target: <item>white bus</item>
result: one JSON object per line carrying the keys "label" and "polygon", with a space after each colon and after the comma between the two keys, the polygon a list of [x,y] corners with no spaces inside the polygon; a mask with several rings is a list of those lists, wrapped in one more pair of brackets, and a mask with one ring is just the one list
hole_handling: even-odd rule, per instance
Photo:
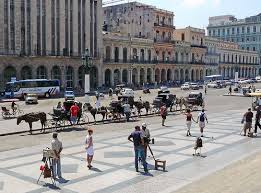
{"label": "white bus", "polygon": [[205,82],[208,83],[209,82],[222,81],[223,80],[223,76],[221,75],[209,75],[211,76],[206,76],[205,78]]}
{"label": "white bus", "polygon": [[60,92],[60,81],[58,80],[37,79],[29,79],[27,80],[22,80],[10,82],[6,83],[5,93],[5,97],[10,98],[22,98],[26,96],[26,94],[35,94],[38,96],[49,98],[53,96],[58,95]]}

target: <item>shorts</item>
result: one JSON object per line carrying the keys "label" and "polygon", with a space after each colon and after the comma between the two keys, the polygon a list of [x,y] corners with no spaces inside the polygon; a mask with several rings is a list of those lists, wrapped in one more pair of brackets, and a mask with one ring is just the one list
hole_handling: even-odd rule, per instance
{"label": "shorts", "polygon": [[86,148],[86,154],[90,156],[93,156],[94,154],[94,149],[92,145],[91,148],[90,146],[87,150]]}
{"label": "shorts", "polygon": [[191,121],[187,121],[186,123],[188,131],[189,130],[191,129],[192,122]]}
{"label": "shorts", "polygon": [[205,128],[205,122],[199,122],[199,127],[201,128]]}
{"label": "shorts", "polygon": [[244,126],[244,128],[245,130],[253,128],[252,127],[252,122],[246,122]]}
{"label": "shorts", "polygon": [[164,115],[160,116],[163,118],[161,119],[166,119],[166,116]]}

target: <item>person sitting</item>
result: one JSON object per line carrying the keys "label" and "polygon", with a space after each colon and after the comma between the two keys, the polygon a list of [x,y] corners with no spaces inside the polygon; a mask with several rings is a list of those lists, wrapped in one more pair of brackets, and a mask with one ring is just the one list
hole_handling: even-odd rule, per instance
{"label": "person sitting", "polygon": [[12,100],[11,108],[13,112],[13,115],[17,109],[17,104],[13,101]]}
{"label": "person sitting", "polygon": [[62,105],[63,104],[59,101],[56,108],[59,110],[63,109]]}

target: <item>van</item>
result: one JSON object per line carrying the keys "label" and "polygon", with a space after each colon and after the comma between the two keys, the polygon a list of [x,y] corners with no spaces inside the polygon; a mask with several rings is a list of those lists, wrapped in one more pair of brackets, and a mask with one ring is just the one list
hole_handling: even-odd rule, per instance
{"label": "van", "polygon": [[255,78],[257,82],[261,82],[261,76],[258,76]]}

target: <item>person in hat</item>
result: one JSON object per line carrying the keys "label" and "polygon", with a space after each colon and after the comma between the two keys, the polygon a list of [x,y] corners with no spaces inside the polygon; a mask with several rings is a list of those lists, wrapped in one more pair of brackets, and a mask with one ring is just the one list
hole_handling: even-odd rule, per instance
{"label": "person in hat", "polygon": [[62,178],[61,171],[61,162],[60,155],[62,151],[63,148],[62,143],[62,142],[58,140],[58,133],[56,132],[54,132],[52,136],[53,136],[53,139],[51,143],[52,150],[54,154],[54,158],[53,156],[52,160],[53,176],[56,180],[57,176],[58,178]]}
{"label": "person in hat", "polygon": [[85,139],[85,148],[87,156],[87,166],[90,170],[92,167],[91,162],[92,162],[94,154],[93,141],[93,136],[92,138],[93,131],[92,129],[88,129],[88,133]]}
{"label": "person in hat", "polygon": [[147,129],[147,125],[146,123],[142,123],[142,129],[141,131],[143,136],[144,142],[145,160],[147,157],[147,148],[149,144],[150,140],[150,132],[148,128]]}

